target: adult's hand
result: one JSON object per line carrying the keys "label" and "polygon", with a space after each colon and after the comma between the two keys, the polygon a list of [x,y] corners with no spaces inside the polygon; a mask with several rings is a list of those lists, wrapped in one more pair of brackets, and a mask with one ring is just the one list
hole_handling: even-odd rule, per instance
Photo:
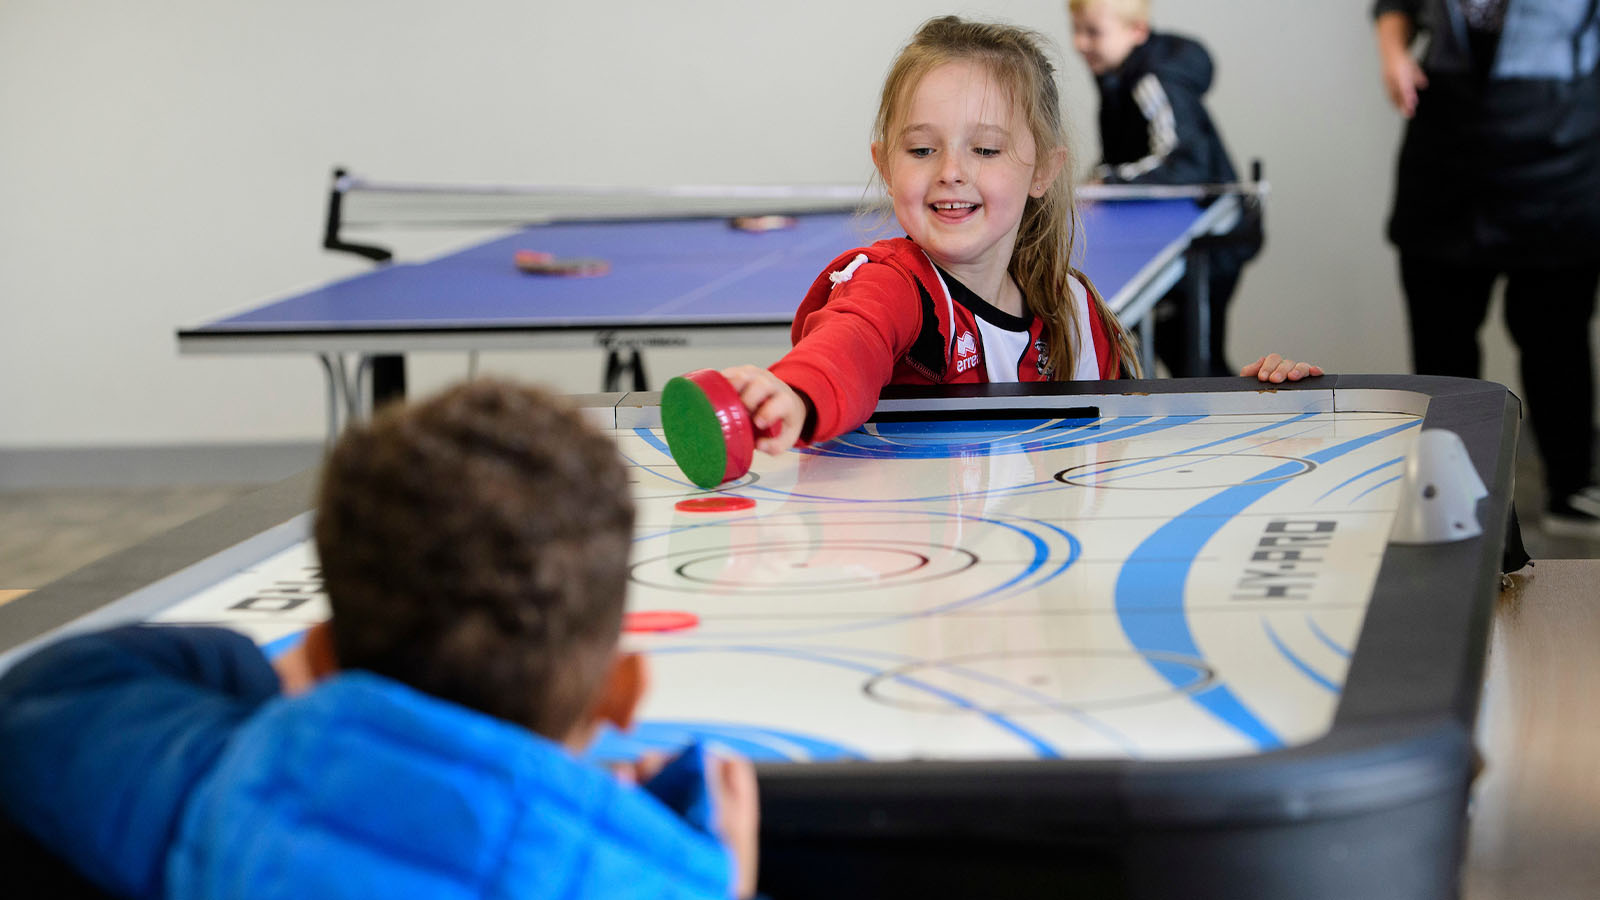
{"label": "adult's hand", "polygon": [[1390,101],[1404,118],[1411,118],[1416,110],[1419,92],[1427,87],[1428,80],[1421,67],[1410,53],[1409,46],[1415,31],[1413,21],[1403,12],[1387,12],[1377,19],[1375,30],[1383,82]]}

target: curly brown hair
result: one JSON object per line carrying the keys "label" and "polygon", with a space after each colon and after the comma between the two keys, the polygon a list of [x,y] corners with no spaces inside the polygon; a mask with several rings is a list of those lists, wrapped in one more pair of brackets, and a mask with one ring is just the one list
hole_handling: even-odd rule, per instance
{"label": "curly brown hair", "polygon": [[333,643],[341,666],[375,672],[431,694],[528,727],[558,741],[578,725],[598,690],[619,636],[634,515],[626,473],[613,442],[545,391],[484,378],[455,387],[425,402],[388,406],[369,423],[354,425],[343,435],[325,463],[314,531],[332,612]]}

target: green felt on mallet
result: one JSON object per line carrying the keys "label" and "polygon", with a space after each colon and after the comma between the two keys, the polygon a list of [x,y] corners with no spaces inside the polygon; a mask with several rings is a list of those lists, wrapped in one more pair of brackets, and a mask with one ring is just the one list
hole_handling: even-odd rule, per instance
{"label": "green felt on mallet", "polygon": [[[685,475],[700,488],[712,488],[745,475],[752,461],[757,434],[750,414],[733,385],[717,370],[701,369],[670,379],[664,387],[660,406],[664,433],[671,453]],[[775,437],[780,430],[776,423],[760,432],[761,437]]]}
{"label": "green felt on mallet", "polygon": [[712,401],[701,386],[686,376],[670,378],[663,388],[660,406],[663,429],[672,457],[687,478],[699,487],[710,488],[722,483],[728,467],[728,447],[722,422]]}

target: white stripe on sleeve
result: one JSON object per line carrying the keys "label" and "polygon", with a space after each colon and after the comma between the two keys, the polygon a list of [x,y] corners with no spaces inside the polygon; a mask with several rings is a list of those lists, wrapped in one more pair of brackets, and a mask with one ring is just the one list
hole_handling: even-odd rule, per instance
{"label": "white stripe on sleeve", "polygon": [[1136,85],[1133,92],[1135,100],[1147,122],[1150,154],[1133,162],[1116,166],[1117,175],[1124,180],[1131,180],[1159,167],[1178,145],[1174,114],[1169,100],[1157,77],[1153,74],[1146,74]]}

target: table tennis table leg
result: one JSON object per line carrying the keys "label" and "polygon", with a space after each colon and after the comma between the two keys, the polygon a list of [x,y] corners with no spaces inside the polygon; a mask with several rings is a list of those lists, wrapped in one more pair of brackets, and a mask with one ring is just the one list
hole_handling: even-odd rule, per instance
{"label": "table tennis table leg", "polygon": [[346,424],[363,419],[368,411],[363,402],[363,383],[371,365],[371,357],[358,356],[355,371],[351,372],[343,353],[322,353],[317,356],[323,368],[327,390],[326,432],[325,443],[330,447],[335,443]]}
{"label": "table tennis table leg", "polygon": [[377,409],[389,400],[404,399],[406,392],[406,377],[405,358],[401,355],[379,355],[370,357],[372,378],[371,390],[372,408]]}
{"label": "table tennis table leg", "polygon": [[320,353],[317,357],[323,368],[327,392],[326,403],[326,426],[325,445],[331,447],[337,438],[347,417],[353,417],[350,407],[346,370],[342,354]]}
{"label": "table tennis table leg", "polygon": [[1209,300],[1210,262],[1208,242],[1202,239],[1192,244],[1187,254],[1185,279],[1189,288],[1184,292],[1185,308],[1181,311],[1185,325],[1184,344],[1184,371],[1176,374],[1191,377],[1204,377],[1212,374],[1210,304]]}
{"label": "table tennis table leg", "polygon": [[1147,378],[1154,378],[1156,360],[1154,349],[1154,314],[1147,314],[1137,322],[1139,344],[1138,348],[1142,377]]}
{"label": "table tennis table leg", "polygon": [[616,392],[621,390],[622,377],[626,373],[631,373],[632,390],[641,392],[649,389],[641,351],[636,347],[629,348],[629,359],[624,363],[618,347],[608,345],[603,382],[603,389],[608,392]]}

